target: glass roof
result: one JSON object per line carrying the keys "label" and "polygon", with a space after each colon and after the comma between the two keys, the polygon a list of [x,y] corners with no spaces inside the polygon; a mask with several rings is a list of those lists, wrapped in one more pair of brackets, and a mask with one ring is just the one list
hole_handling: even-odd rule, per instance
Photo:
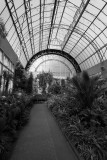
{"label": "glass roof", "polygon": [[59,78],[58,77],[62,78],[71,77],[76,74],[75,70],[72,64],[66,59],[60,56],[56,55],[47,55],[40,57],[39,59],[32,64],[29,70],[30,72],[34,72],[34,76],[35,76],[40,72],[44,71],[45,72],[49,72],[49,71],[53,73],[54,77],[55,77]]}
{"label": "glass roof", "polygon": [[27,63],[33,55],[37,53],[42,50],[49,49],[57,49],[62,50],[66,52],[76,59],[82,70],[87,69],[107,59],[107,0],[48,0],[0,0],[0,16],[3,20],[5,24],[8,34],[7,39],[15,52],[18,56],[24,67],[25,67]]}

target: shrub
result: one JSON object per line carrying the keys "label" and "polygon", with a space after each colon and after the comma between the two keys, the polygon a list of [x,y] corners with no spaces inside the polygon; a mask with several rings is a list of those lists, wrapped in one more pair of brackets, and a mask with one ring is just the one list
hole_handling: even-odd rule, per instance
{"label": "shrub", "polygon": [[76,76],[71,80],[69,85],[65,88],[65,94],[55,95],[49,98],[48,103],[48,108],[49,108],[56,118],[62,130],[66,135],[71,143],[73,143],[75,147],[76,147],[80,154],[84,159],[85,160],[106,160],[107,158],[107,117],[107,99],[106,94],[104,94],[105,90],[104,85],[105,81],[104,80],[100,80],[99,77],[90,78],[86,72],[84,72],[78,76]]}
{"label": "shrub", "polygon": [[17,96],[17,94],[15,95],[10,95],[7,97],[4,96],[0,98],[0,154],[1,160],[7,159],[6,154],[7,156],[7,152],[11,150],[12,144],[17,138],[18,134],[17,134],[20,129],[28,122],[29,118],[30,111],[31,107],[31,105],[29,105],[32,98],[32,97],[29,96],[29,98],[26,94],[20,95],[22,96]]}

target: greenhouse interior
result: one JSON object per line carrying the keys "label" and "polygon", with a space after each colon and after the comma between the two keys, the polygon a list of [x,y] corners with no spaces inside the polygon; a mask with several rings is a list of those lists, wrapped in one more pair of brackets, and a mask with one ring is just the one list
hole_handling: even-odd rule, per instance
{"label": "greenhouse interior", "polygon": [[107,0],[0,0],[0,160],[82,160],[107,160]]}

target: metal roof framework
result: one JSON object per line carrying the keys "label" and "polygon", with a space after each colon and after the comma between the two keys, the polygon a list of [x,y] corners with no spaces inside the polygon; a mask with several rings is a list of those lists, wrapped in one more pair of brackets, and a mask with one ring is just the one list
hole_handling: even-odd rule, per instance
{"label": "metal roof framework", "polygon": [[107,59],[107,0],[98,0],[96,4],[96,0],[35,0],[19,0],[21,1],[13,0],[1,0],[0,11],[0,17],[3,18],[8,34],[7,39],[15,52],[19,57],[20,60],[24,67],[31,61],[32,57],[38,53],[44,50],[49,50],[53,49],[56,50],[60,50],[63,54],[66,53],[74,58],[79,65],[82,70],[86,70],[97,64],[102,62]]}
{"label": "metal roof framework", "polygon": [[49,61],[56,61],[61,63],[65,65],[65,68],[66,66],[71,74],[72,74],[72,70],[70,68],[66,63],[61,60],[55,59],[49,59],[42,61],[40,64],[39,63],[35,69],[35,73],[37,71],[40,66],[44,63],[48,62]]}
{"label": "metal roof framework", "polygon": [[76,72],[74,66],[71,64],[72,63],[63,57],[58,55],[51,54],[50,56],[49,53],[46,57],[45,55],[37,59],[37,61],[34,61],[34,62],[30,67],[29,71],[34,73],[34,77],[35,76],[39,73],[40,73],[44,71],[45,72],[49,72],[53,73],[53,76],[56,77],[62,78],[71,77],[76,74]]}
{"label": "metal roof framework", "polygon": [[47,50],[43,50],[37,53],[33,56],[32,57],[29,61],[26,66],[26,70],[28,70],[31,65],[32,63],[33,65],[33,62],[37,60],[39,58],[43,56],[50,55],[56,55],[60,56],[60,60],[61,58],[61,56],[68,60],[73,66],[74,67],[76,72],[78,73],[82,71],[81,70],[78,64],[72,56],[63,51],[52,49],[45,49]]}

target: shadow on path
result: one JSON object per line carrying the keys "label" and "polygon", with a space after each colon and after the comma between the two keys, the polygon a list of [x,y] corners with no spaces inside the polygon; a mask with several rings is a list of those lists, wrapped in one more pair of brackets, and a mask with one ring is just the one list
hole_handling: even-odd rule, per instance
{"label": "shadow on path", "polygon": [[75,155],[66,140],[62,134],[55,121],[53,117],[49,111],[46,104],[35,104],[31,111],[31,115],[30,120],[28,124],[22,131],[15,147],[12,155],[11,160],[77,160]]}

